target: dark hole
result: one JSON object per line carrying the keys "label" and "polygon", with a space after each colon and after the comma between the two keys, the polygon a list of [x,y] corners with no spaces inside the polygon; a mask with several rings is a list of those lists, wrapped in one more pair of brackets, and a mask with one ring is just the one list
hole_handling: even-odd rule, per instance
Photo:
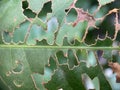
{"label": "dark hole", "polygon": [[28,2],[27,1],[23,1],[22,4],[22,8],[24,9],[28,8]]}
{"label": "dark hole", "polygon": [[39,18],[44,19],[46,18],[47,14],[47,13],[51,13],[52,11],[51,6],[52,8],[52,4],[51,1],[46,3],[45,3],[42,9],[38,15]]}
{"label": "dark hole", "polygon": [[25,15],[29,18],[35,18],[36,14],[33,12],[31,12],[33,11],[29,9],[25,9],[23,13],[25,14],[23,15]]}

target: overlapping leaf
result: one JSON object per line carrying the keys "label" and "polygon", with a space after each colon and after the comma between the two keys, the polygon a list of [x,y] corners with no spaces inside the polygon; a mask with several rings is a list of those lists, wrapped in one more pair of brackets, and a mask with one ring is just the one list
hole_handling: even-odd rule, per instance
{"label": "overlapping leaf", "polygon": [[[57,90],[61,88],[64,90],[75,90],[79,89],[86,90],[85,87],[85,86],[82,81],[82,76],[80,76],[84,73],[87,73],[92,79],[96,77],[96,75],[99,79],[100,83],[100,88],[101,90],[106,88],[106,89],[110,88],[108,89],[111,90],[111,88],[108,82],[105,78],[105,77],[102,72],[102,71],[99,66],[87,68],[85,63],[80,63],[80,65],[76,67],[72,70],[69,69],[67,65],[63,65],[58,68],[58,69],[52,77],[52,80],[50,81],[46,84],[45,83],[45,87],[46,87],[50,90]],[[90,87],[89,89],[91,89]],[[100,73],[97,73],[98,72]]]}

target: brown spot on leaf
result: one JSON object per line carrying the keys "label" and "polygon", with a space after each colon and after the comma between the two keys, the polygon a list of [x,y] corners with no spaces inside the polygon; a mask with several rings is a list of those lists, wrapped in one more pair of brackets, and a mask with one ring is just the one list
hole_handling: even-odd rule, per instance
{"label": "brown spot on leaf", "polygon": [[67,13],[67,15],[72,8],[76,10],[77,14],[77,18],[75,22],[73,23],[73,27],[75,27],[79,22],[88,21],[88,27],[90,27],[91,26],[96,28],[95,24],[96,22],[96,21],[93,15],[90,15],[89,13],[85,11],[81,8],[76,8],[75,4],[77,1],[78,0],[73,0],[75,1],[71,4]]}
{"label": "brown spot on leaf", "polygon": [[[87,26],[84,34],[81,42],[83,42],[85,39],[87,35],[89,27],[93,27],[97,29],[100,29],[95,25],[97,21],[101,21],[101,22],[109,15],[113,13],[116,13],[117,14],[119,10],[120,9],[115,8],[109,11],[107,14],[100,18],[95,18],[96,13],[100,10],[101,6],[98,7],[98,10],[97,8],[93,14],[88,13],[90,12],[85,11],[81,8],[77,8],[75,5],[77,1],[78,0],[73,0],[73,2],[70,6],[67,12],[67,15],[69,13],[71,9],[75,9],[75,10],[77,13],[77,18],[72,24],[73,28],[74,27],[80,22],[87,21],[88,23],[88,25]],[[118,15],[116,15],[116,18],[115,23],[116,21],[115,26],[115,32],[113,40],[116,39],[117,34],[120,29],[120,24],[118,22]]]}
{"label": "brown spot on leaf", "polygon": [[79,22],[88,21],[88,27],[93,27],[97,28],[95,25],[96,21],[94,17],[95,16],[90,15],[89,13],[85,11],[81,8],[75,8],[74,6],[75,11],[76,9],[77,14],[77,18],[75,22],[74,21],[73,26],[76,26]]}
{"label": "brown spot on leaf", "polygon": [[120,83],[120,64],[116,62],[115,63],[111,62],[109,62],[109,65],[112,69],[114,73],[115,71],[116,75],[116,82],[119,83]]}

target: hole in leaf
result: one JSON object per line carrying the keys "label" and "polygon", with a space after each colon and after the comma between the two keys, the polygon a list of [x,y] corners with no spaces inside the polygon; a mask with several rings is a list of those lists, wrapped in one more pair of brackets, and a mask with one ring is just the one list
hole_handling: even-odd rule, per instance
{"label": "hole in leaf", "polygon": [[52,58],[54,57],[50,57],[48,67],[53,71],[57,68],[56,61]]}
{"label": "hole in leaf", "polygon": [[84,11],[85,9],[85,11],[89,9],[90,7],[91,1],[86,0],[82,1],[84,0],[77,0],[76,4],[74,5],[78,8],[83,8]]}
{"label": "hole in leaf", "polygon": [[69,68],[73,68],[73,67],[78,65],[78,60],[76,59],[78,59],[74,52],[72,50],[68,50],[68,58]]}
{"label": "hole in leaf", "polygon": [[31,12],[33,11],[29,9],[25,9],[23,13],[25,13],[23,14],[29,18],[35,18],[36,14],[33,12]]}
{"label": "hole in leaf", "polygon": [[[66,18],[67,18],[67,22],[74,22],[77,18],[77,13],[75,9],[73,7],[68,14]],[[66,9],[65,11],[67,11]]]}
{"label": "hole in leaf", "polygon": [[41,11],[38,15],[39,18],[43,20],[45,20],[47,15],[47,13],[51,13],[52,11],[51,6],[52,8],[52,4],[51,1],[46,3],[45,3]]}
{"label": "hole in leaf", "polygon": [[70,9],[65,9],[66,14],[69,10]]}
{"label": "hole in leaf", "polygon": [[97,5],[98,7],[98,1],[97,0],[94,0],[90,1],[90,3],[91,6]]}
{"label": "hole in leaf", "polygon": [[87,35],[85,41],[86,44],[90,45],[95,43],[98,35],[98,31],[97,33],[98,30],[89,30]]}
{"label": "hole in leaf", "polygon": [[44,46],[49,44],[47,43],[46,39],[41,40],[43,41],[36,40],[36,44],[37,43],[36,45],[43,45],[44,45]]}
{"label": "hole in leaf", "polygon": [[120,8],[120,0],[116,0],[113,2],[103,6],[104,7],[110,8],[108,9],[111,10],[115,8]]}
{"label": "hole in leaf", "polygon": [[82,50],[78,49],[80,50],[77,50],[76,55],[79,61],[86,61],[87,59],[87,55],[88,55],[87,51],[83,49]]}
{"label": "hole in leaf", "polygon": [[104,35],[105,37],[107,33],[107,36],[111,37],[109,38],[114,38],[115,30],[115,24],[114,26],[115,22],[114,23],[115,19],[115,14],[111,14],[107,16],[100,26],[100,30],[98,30],[99,36],[99,38],[103,39],[104,37]]}
{"label": "hole in leaf", "polygon": [[103,54],[103,50],[98,50],[97,53],[98,58],[101,58]]}
{"label": "hole in leaf", "polygon": [[28,8],[28,2],[27,1],[23,1],[22,4],[22,8],[24,9]]}
{"label": "hole in leaf", "polygon": [[71,40],[70,43],[72,45],[76,44],[75,43],[75,39],[73,40]]}
{"label": "hole in leaf", "polygon": [[59,62],[59,64],[63,64],[67,63],[67,59],[65,54],[64,56],[64,53],[61,51],[60,51],[56,53],[56,56],[59,58],[57,58]]}
{"label": "hole in leaf", "polygon": [[120,42],[120,32],[119,30],[116,38],[116,40]]}
{"label": "hole in leaf", "polygon": [[63,46],[67,46],[70,45],[68,41],[67,37],[64,37],[63,42]]}

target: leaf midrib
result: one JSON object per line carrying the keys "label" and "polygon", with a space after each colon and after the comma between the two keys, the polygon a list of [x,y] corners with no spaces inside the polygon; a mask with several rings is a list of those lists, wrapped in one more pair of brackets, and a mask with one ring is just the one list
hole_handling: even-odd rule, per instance
{"label": "leaf midrib", "polygon": [[101,50],[99,49],[106,50],[120,50],[120,47],[110,47],[112,46],[108,47],[107,46],[105,47],[96,47],[82,46],[43,46],[37,45],[33,46],[27,45],[0,45],[0,48],[44,48],[48,49],[46,48],[51,49],[84,49],[97,50]]}

